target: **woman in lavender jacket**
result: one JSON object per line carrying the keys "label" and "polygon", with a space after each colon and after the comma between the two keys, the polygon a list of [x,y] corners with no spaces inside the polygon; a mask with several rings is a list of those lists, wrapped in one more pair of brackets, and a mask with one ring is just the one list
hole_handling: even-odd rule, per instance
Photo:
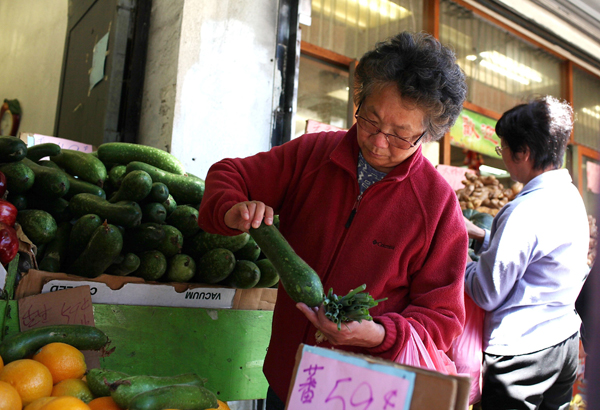
{"label": "woman in lavender jacket", "polygon": [[514,180],[524,184],[523,191],[496,214],[490,231],[486,231],[466,221],[469,236],[477,241],[476,250],[481,259],[466,266],[465,291],[486,312],[483,334],[483,348],[484,354],[482,404],[484,409],[568,409],[577,370],[580,320],[574,305],[588,272],[587,261],[589,230],[586,211],[581,197],[566,169],[561,169],[564,154],[573,126],[573,113],[570,105],[548,96],[517,106],[503,114],[495,127],[502,144],[496,149]]}

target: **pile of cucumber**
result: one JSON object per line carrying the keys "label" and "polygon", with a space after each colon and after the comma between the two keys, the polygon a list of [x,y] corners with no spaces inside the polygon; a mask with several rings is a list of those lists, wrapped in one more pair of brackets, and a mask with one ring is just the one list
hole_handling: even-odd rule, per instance
{"label": "pile of cucumber", "polygon": [[148,281],[187,282],[218,284],[237,288],[272,287],[278,283],[278,274],[252,238],[246,233],[231,237],[209,234],[200,230],[197,223],[199,205],[204,191],[204,180],[186,172],[180,161],[168,152],[152,147],[128,143],[104,143],[93,154],[62,148],[58,144],[46,143],[28,147],[19,138],[0,136],[0,170],[7,179],[7,200],[18,208],[17,221],[26,235],[37,247],[36,259],[40,270],[52,272],[64,272],[90,278],[104,274],[138,276]]}
{"label": "pile of cucumber", "polygon": [[157,410],[169,408],[186,409],[202,409],[217,408],[218,404],[216,395],[204,386],[205,380],[194,373],[189,373],[166,377],[143,375],[130,376],[124,373],[107,369],[94,368],[89,370],[86,376],[87,383],[94,397],[100,397],[111,396],[117,405],[123,409],[136,410]]}

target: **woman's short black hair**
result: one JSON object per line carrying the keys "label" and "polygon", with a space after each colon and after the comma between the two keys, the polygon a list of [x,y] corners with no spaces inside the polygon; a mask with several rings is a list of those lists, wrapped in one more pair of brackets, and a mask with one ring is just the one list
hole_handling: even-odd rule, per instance
{"label": "woman's short black hair", "polygon": [[373,92],[383,86],[396,83],[400,96],[424,112],[428,141],[439,140],[455,122],[462,109],[462,105],[466,97],[467,89],[464,73],[456,62],[455,53],[429,34],[403,32],[376,45],[375,49],[366,53],[360,60],[356,68],[354,79],[355,83],[354,100],[357,106]]}
{"label": "woman's short black hair", "polygon": [[496,124],[496,132],[510,149],[514,159],[514,153],[523,152],[528,148],[533,159],[533,168],[539,170],[545,170],[550,168],[557,169],[562,166],[564,154],[573,128],[573,109],[568,103],[551,96],[543,96],[532,100],[528,103],[518,105],[505,112]]}

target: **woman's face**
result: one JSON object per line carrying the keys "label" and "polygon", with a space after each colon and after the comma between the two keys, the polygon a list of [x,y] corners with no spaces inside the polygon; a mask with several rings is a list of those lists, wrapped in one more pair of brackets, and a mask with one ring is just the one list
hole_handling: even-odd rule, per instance
{"label": "woman's face", "polygon": [[395,85],[388,85],[376,91],[365,99],[360,108],[358,115],[368,120],[383,132],[383,133],[371,134],[358,126],[357,131],[358,144],[365,159],[371,166],[379,171],[388,173],[395,167],[411,156],[418,149],[418,144],[408,149],[397,148],[389,144],[384,133],[402,137],[413,143],[425,132],[424,119],[424,113],[419,109],[404,103]]}
{"label": "woman's face", "polygon": [[526,183],[529,179],[529,168],[526,161],[524,161],[524,153],[520,152],[513,154],[508,145],[503,138],[500,138],[500,145],[502,154],[502,158],[507,170],[511,177],[511,179],[517,182]]}

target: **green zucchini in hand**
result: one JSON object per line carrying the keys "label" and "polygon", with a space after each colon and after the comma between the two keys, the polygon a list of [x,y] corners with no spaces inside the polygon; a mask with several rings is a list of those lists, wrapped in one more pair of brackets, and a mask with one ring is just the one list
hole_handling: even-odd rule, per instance
{"label": "green zucchini in hand", "polygon": [[280,280],[287,294],[296,302],[301,302],[310,307],[318,306],[322,303],[324,296],[324,292],[322,283],[317,273],[305,262],[296,254],[287,241],[274,225],[267,225],[263,223],[257,228],[250,228],[249,233],[261,249],[264,254],[272,263],[279,274]]}

